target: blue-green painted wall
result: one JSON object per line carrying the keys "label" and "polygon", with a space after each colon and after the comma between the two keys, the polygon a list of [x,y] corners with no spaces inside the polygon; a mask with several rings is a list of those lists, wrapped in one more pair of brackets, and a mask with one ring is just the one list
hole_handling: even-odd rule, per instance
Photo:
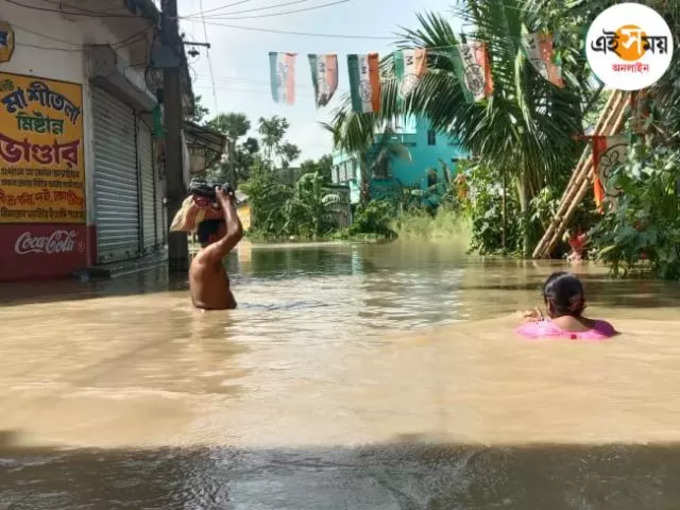
{"label": "blue-green painted wall", "polygon": [[[437,131],[433,145],[427,137],[432,126],[427,118],[418,118],[396,135],[400,142],[407,147],[411,156],[411,161],[395,157],[391,162],[390,177],[386,179],[372,179],[370,187],[372,196],[379,198],[402,186],[428,189],[428,172],[431,168],[436,171],[440,182],[444,179],[441,161],[445,162],[453,177],[456,172],[455,159],[464,158],[466,154],[455,140],[451,139],[446,135]],[[346,183],[358,191],[361,186],[361,177],[357,160],[355,156],[341,153],[335,153],[334,158],[333,180],[342,183]],[[353,203],[358,202],[358,192],[352,194]]]}

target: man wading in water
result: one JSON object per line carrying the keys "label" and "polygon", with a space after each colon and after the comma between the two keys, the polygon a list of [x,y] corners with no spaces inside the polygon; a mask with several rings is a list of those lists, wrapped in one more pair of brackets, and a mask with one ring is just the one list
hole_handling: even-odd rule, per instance
{"label": "man wading in water", "polygon": [[242,226],[235,207],[236,200],[232,191],[225,192],[222,188],[216,187],[216,200],[224,213],[224,219],[205,220],[198,225],[198,237],[202,248],[192,261],[189,274],[190,287],[194,306],[201,309],[210,310],[236,309],[237,304],[229,286],[229,280],[223,264],[224,257],[236,246],[243,236]]}

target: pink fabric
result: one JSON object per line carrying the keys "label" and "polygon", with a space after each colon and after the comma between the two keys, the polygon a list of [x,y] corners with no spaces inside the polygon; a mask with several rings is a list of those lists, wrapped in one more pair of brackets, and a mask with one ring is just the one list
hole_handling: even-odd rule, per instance
{"label": "pink fabric", "polygon": [[525,323],[516,329],[515,332],[525,337],[534,339],[537,338],[566,338],[574,340],[605,340],[615,335],[616,331],[612,325],[605,321],[596,321],[592,329],[582,332],[572,332],[561,329],[550,320],[546,319],[541,321]]}

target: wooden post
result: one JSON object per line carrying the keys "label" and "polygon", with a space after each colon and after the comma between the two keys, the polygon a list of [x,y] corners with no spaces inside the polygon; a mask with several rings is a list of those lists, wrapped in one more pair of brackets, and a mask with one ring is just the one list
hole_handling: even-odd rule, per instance
{"label": "wooden post", "polygon": [[[179,34],[177,0],[162,0],[162,41],[164,46],[171,48],[177,57],[177,66],[164,68],[164,102],[166,138],[165,142],[166,150],[167,202],[167,225],[171,225],[176,213],[180,208],[186,192],[183,176],[183,167],[182,140],[181,135],[184,117],[183,112],[180,72],[181,53],[183,49]],[[176,232],[169,232],[168,240],[169,273],[183,273],[188,271],[188,242],[186,233]]]}

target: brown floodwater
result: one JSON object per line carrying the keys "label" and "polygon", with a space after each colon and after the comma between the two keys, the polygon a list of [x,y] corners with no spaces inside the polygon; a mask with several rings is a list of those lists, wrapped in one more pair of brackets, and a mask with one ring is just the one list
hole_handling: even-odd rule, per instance
{"label": "brown floodwater", "polygon": [[53,282],[0,285],[0,509],[305,509],[328,508],[367,509],[538,508],[601,509],[678,508],[680,496],[680,285],[647,280],[611,281],[603,268],[586,264],[575,268],[585,282],[590,316],[610,320],[623,334],[607,342],[529,341],[514,336],[515,311],[538,305],[541,282],[562,264],[471,257],[455,244],[400,242],[385,245],[245,246],[227,261],[239,310],[202,314],[191,307],[185,281],[169,281],[162,272],[149,272],[102,283]]}

